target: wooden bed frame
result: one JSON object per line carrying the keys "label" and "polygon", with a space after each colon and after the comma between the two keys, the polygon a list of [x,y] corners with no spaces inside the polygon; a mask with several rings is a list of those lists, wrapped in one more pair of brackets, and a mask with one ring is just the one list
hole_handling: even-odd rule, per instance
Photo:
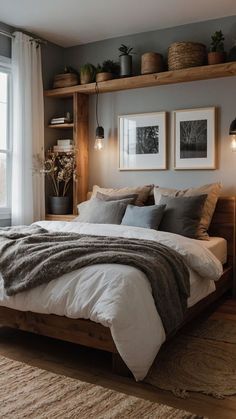
{"label": "wooden bed frame", "polygon": [[[0,325],[3,327],[8,327],[43,335],[102,350],[111,352],[113,356],[113,370],[122,374],[124,364],[119,355],[111,335],[110,329],[89,320],[77,319],[71,319],[63,316],[40,314],[29,312],[24,312],[2,307],[0,307]],[[211,304],[216,301],[224,294],[228,291],[232,291],[234,297],[236,293],[235,276],[235,197],[223,197],[218,200],[217,205],[210,228],[210,235],[222,237],[227,240],[228,250],[228,258],[227,262],[224,266],[224,271],[222,277],[216,283],[216,291],[189,309],[181,327],[201,313]]]}

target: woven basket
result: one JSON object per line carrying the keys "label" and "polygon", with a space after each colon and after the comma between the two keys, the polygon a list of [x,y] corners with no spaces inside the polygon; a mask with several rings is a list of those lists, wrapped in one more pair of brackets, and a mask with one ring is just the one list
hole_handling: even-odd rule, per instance
{"label": "woven basket", "polygon": [[77,74],[71,73],[62,73],[64,74],[59,74],[54,76],[53,87],[53,88],[57,88],[68,87],[76,85],[79,83],[79,79]]}
{"label": "woven basket", "polygon": [[177,70],[190,67],[200,66],[205,64],[206,58],[206,46],[200,43],[186,42],[177,42],[170,45],[168,49],[168,70]]}

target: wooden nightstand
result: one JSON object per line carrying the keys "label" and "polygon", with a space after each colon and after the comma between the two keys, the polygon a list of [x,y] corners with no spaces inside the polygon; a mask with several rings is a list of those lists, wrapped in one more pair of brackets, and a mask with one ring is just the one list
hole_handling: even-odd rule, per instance
{"label": "wooden nightstand", "polygon": [[46,214],[45,219],[47,221],[73,221],[76,217],[76,215],[72,214],[58,215],[50,214]]}

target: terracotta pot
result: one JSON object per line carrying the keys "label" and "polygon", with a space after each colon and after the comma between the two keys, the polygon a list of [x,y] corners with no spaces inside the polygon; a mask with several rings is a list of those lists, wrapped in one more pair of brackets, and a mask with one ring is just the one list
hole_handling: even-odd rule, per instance
{"label": "terracotta pot", "polygon": [[153,52],[149,52],[144,54],[143,54],[141,58],[141,74],[149,74],[163,71],[163,58],[161,54]]}
{"label": "terracotta pot", "polygon": [[97,73],[96,76],[96,82],[101,82],[113,79],[113,74],[108,72],[99,72],[101,73]]}
{"label": "terracotta pot", "polygon": [[87,72],[85,73],[80,73],[80,81],[81,85],[86,84],[88,84],[92,82],[93,80],[93,75],[91,73]]}
{"label": "terracotta pot", "polygon": [[213,65],[217,64],[224,63],[226,59],[226,53],[224,52],[209,52],[208,55],[208,63],[209,65]]}

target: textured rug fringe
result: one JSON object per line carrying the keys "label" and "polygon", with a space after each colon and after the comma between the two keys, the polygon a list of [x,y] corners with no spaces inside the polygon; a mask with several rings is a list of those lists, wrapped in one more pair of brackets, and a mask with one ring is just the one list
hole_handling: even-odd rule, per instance
{"label": "textured rug fringe", "polygon": [[172,390],[172,392],[175,396],[179,398],[186,399],[190,397],[190,396],[187,390],[180,389],[176,388],[177,389]]}

